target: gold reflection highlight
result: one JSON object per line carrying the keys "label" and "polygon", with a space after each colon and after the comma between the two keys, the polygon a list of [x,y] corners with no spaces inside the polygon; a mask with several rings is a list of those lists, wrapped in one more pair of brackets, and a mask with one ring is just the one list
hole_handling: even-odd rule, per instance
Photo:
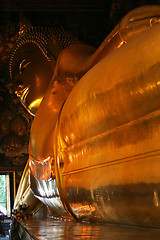
{"label": "gold reflection highlight", "polygon": [[39,107],[40,104],[43,98],[44,97],[37,99],[31,103],[28,107],[30,113],[31,112],[33,115]]}

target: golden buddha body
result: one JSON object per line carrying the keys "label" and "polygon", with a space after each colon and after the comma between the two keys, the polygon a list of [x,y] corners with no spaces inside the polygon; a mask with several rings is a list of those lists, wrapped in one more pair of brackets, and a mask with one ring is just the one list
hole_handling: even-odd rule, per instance
{"label": "golden buddha body", "polygon": [[160,122],[159,101],[160,92],[159,70],[160,50],[159,46],[160,32],[160,25],[158,24],[135,39],[114,52],[100,62],[85,75],[77,84],[69,96],[60,112],[59,119],[55,131],[55,138],[54,142],[56,161],[57,184],[64,203],[74,217],[81,220],[103,221],[113,223],[145,226],[160,227],[159,216],[160,212],[159,197],[159,185],[160,179],[159,170],[159,126]]}
{"label": "golden buddha body", "polygon": [[159,18],[160,10],[159,6],[150,6],[136,9],[127,14],[97,50],[89,46],[78,44],[69,46],[60,53],[57,60],[51,83],[36,113],[31,130],[29,153],[30,181],[30,186],[35,196],[48,206],[53,215],[58,212],[63,217],[68,213],[78,220],[101,221],[113,223],[155,227],[160,227],[159,216],[159,175],[158,171],[159,161],[159,135],[158,131],[159,127],[159,70],[160,50],[159,46],[160,32]]}

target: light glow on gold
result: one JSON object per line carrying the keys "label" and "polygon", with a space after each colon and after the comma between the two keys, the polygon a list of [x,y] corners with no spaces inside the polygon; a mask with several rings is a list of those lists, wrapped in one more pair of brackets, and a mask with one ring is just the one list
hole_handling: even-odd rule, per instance
{"label": "light glow on gold", "polygon": [[36,86],[39,87],[41,86],[41,79],[37,76],[35,77],[36,81]]}
{"label": "light glow on gold", "polygon": [[119,48],[126,42],[124,41],[120,42],[120,44],[116,47]]}
{"label": "light glow on gold", "polygon": [[155,206],[157,206],[158,208],[159,204],[159,199],[158,192],[156,191],[154,191],[154,202]]}
{"label": "light glow on gold", "polygon": [[37,99],[30,104],[29,106],[29,110],[32,111],[32,109],[37,109],[39,106],[43,98],[42,96],[41,98]]}

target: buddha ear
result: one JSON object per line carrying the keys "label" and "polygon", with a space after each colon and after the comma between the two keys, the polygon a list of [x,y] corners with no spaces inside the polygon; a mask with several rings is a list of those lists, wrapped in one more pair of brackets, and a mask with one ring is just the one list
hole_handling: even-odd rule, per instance
{"label": "buddha ear", "polygon": [[58,57],[62,51],[63,49],[63,47],[61,43],[58,38],[54,35],[53,35],[48,39],[47,44],[47,45],[46,49],[47,47],[48,56],[49,56],[51,60],[57,61]]}
{"label": "buddha ear", "polygon": [[19,24],[20,26],[19,35],[23,34],[23,32],[31,28],[32,26],[31,22],[27,19],[25,17],[20,11],[19,13]]}

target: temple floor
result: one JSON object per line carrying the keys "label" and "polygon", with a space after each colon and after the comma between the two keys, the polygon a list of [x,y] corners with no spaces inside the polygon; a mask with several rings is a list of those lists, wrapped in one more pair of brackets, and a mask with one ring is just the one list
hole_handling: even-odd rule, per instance
{"label": "temple floor", "polygon": [[160,240],[160,229],[141,228],[129,227],[110,225],[90,223],[79,223],[74,221],[67,221],[56,219],[49,217],[41,219],[33,217],[29,219],[13,219],[12,235],[11,239],[16,240],[20,239],[27,240],[54,240],[52,239],[60,240],[64,239],[69,240],[93,239],[120,240]]}

